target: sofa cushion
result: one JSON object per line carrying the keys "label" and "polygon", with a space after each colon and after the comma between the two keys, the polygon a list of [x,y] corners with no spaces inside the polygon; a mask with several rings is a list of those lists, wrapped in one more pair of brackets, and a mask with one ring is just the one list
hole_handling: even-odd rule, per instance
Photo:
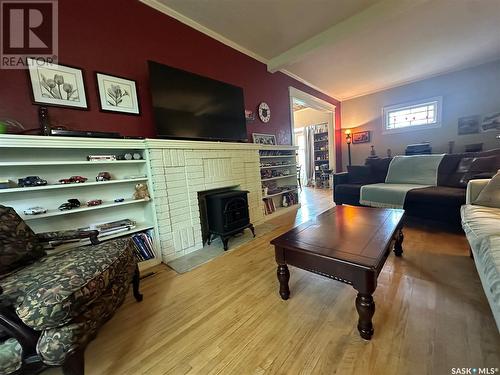
{"label": "sofa cushion", "polygon": [[472,247],[477,246],[483,239],[493,235],[499,235],[500,231],[500,210],[495,208],[468,204],[461,207],[461,211],[462,225],[468,240]]}
{"label": "sofa cushion", "polygon": [[486,156],[484,157],[477,157],[472,160],[469,170],[461,179],[460,182],[465,188],[469,180],[476,178],[490,178],[495,172],[498,168],[496,156]]}
{"label": "sofa cushion", "polygon": [[343,184],[335,186],[335,191],[336,195],[351,195],[359,197],[360,194],[360,190],[362,186],[362,184]]}
{"label": "sofa cushion", "polygon": [[37,344],[37,351],[45,364],[57,366],[62,364],[68,355],[78,349],[85,346],[96,334],[99,327],[112,317],[114,313],[123,302],[126,296],[129,287],[131,275],[133,274],[134,268],[127,264],[123,269],[117,272],[111,286],[96,300],[87,306],[84,312],[78,317],[77,321],[58,327],[47,329],[42,332]]}
{"label": "sofa cushion", "polygon": [[354,184],[370,184],[376,182],[372,174],[371,168],[367,166],[347,166],[347,170],[349,175],[349,183]]}
{"label": "sofa cushion", "polygon": [[405,204],[412,203],[418,204],[423,203],[429,203],[444,206],[455,206],[459,207],[465,203],[466,199],[466,189],[442,186],[431,186],[428,187],[410,190],[406,196]]}
{"label": "sofa cushion", "polygon": [[92,246],[76,248],[64,253],[46,257],[6,277],[0,284],[4,290],[0,298],[5,299],[15,300],[16,313],[25,324],[37,330],[42,330],[63,325],[80,315],[109,288],[117,274],[125,268],[133,270],[136,263],[133,253],[133,241],[129,238],[123,238]]}
{"label": "sofa cushion", "polygon": [[13,338],[8,338],[8,339],[0,343],[0,374],[10,374],[14,372],[19,369],[22,365],[22,348],[18,341]]}
{"label": "sofa cushion", "polygon": [[387,174],[392,158],[386,157],[388,158],[372,159],[367,159],[364,165],[370,166],[374,180],[373,183],[380,183],[385,181]]}
{"label": "sofa cushion", "polygon": [[484,289],[489,303],[499,329],[500,331],[500,235],[487,237],[477,245],[473,247],[474,260]]}
{"label": "sofa cushion", "polygon": [[395,156],[391,162],[388,171],[385,182],[391,184],[427,185],[437,185],[438,168],[445,154],[434,154],[432,155]]}
{"label": "sofa cushion", "polygon": [[500,208],[500,169],[497,173],[488,183],[481,191],[476,199],[472,204],[490,207]]}
{"label": "sofa cushion", "polygon": [[468,155],[469,154],[463,153],[465,154],[445,154],[439,166],[438,171],[438,178],[437,182],[438,186],[459,187],[463,187],[463,184],[459,182],[465,174],[469,171],[473,158]]}
{"label": "sofa cushion", "polygon": [[42,246],[38,241],[33,231],[26,225],[13,208],[0,205],[0,276],[4,275],[17,269],[23,267],[44,256],[45,252]]}
{"label": "sofa cushion", "polygon": [[[466,183],[462,182],[461,181],[466,174],[469,173],[474,158],[479,157],[488,157],[493,156],[497,159],[494,164],[498,166],[493,170],[495,171],[500,168],[500,149],[494,149],[482,152],[447,154],[444,157],[438,169],[438,185],[442,186],[457,187],[465,187]],[[488,172],[479,172],[475,171],[472,178],[490,178],[492,175],[492,171]]]}

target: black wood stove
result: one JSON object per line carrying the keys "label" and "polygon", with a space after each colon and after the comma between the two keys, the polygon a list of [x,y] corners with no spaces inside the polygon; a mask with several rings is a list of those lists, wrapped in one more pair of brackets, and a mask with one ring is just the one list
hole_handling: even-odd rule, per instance
{"label": "black wood stove", "polygon": [[208,242],[209,246],[211,242],[217,235],[221,237],[224,246],[224,250],[228,250],[228,241],[230,237],[238,233],[242,233],[247,227],[251,230],[254,237],[255,237],[254,227],[250,222],[247,193],[249,191],[235,190],[226,191],[226,192],[211,194],[206,196],[206,202],[208,226]]}

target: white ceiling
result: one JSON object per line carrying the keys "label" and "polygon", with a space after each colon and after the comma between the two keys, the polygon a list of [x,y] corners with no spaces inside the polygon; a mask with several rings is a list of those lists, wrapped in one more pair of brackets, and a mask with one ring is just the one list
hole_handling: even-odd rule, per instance
{"label": "white ceiling", "polygon": [[338,99],[344,100],[450,71],[456,70],[500,58],[500,0],[140,0],[145,3],[267,64],[269,71],[283,71]]}

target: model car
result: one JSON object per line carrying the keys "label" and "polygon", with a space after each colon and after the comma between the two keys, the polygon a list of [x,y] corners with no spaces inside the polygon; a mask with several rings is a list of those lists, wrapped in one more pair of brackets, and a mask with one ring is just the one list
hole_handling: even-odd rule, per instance
{"label": "model car", "polygon": [[79,200],[77,199],[68,199],[68,202],[61,204],[58,209],[62,211],[66,210],[70,210],[74,208],[80,207],[81,204]]}
{"label": "model car", "polygon": [[117,198],[113,201],[117,203],[124,202],[125,199],[123,198]]}
{"label": "model car", "polygon": [[87,202],[87,206],[95,206],[100,205],[102,204],[102,200],[98,199],[94,200],[92,200]]}
{"label": "model car", "polygon": [[27,215],[34,215],[43,214],[47,212],[47,209],[37,206],[36,207],[32,207],[25,210],[24,209],[24,214]]}
{"label": "model car", "polygon": [[101,181],[107,181],[111,180],[111,176],[109,172],[101,172],[97,175],[96,180],[96,181],[100,182]]}
{"label": "model car", "polygon": [[18,180],[18,186],[21,187],[25,187],[42,186],[47,185],[47,181],[43,179],[42,179],[38,176],[27,176],[27,177],[19,179]]}
{"label": "model car", "polygon": [[71,176],[71,177],[67,179],[63,179],[59,180],[59,183],[63,184],[78,183],[83,183],[87,181],[87,178],[80,176]]}

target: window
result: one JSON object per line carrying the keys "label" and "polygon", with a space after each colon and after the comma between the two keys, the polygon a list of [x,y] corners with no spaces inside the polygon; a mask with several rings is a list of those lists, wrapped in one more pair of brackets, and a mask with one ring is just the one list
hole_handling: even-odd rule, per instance
{"label": "window", "polygon": [[439,127],[441,124],[441,111],[442,97],[437,97],[425,100],[386,107],[383,109],[384,129],[384,133],[392,133],[410,130],[414,130]]}

